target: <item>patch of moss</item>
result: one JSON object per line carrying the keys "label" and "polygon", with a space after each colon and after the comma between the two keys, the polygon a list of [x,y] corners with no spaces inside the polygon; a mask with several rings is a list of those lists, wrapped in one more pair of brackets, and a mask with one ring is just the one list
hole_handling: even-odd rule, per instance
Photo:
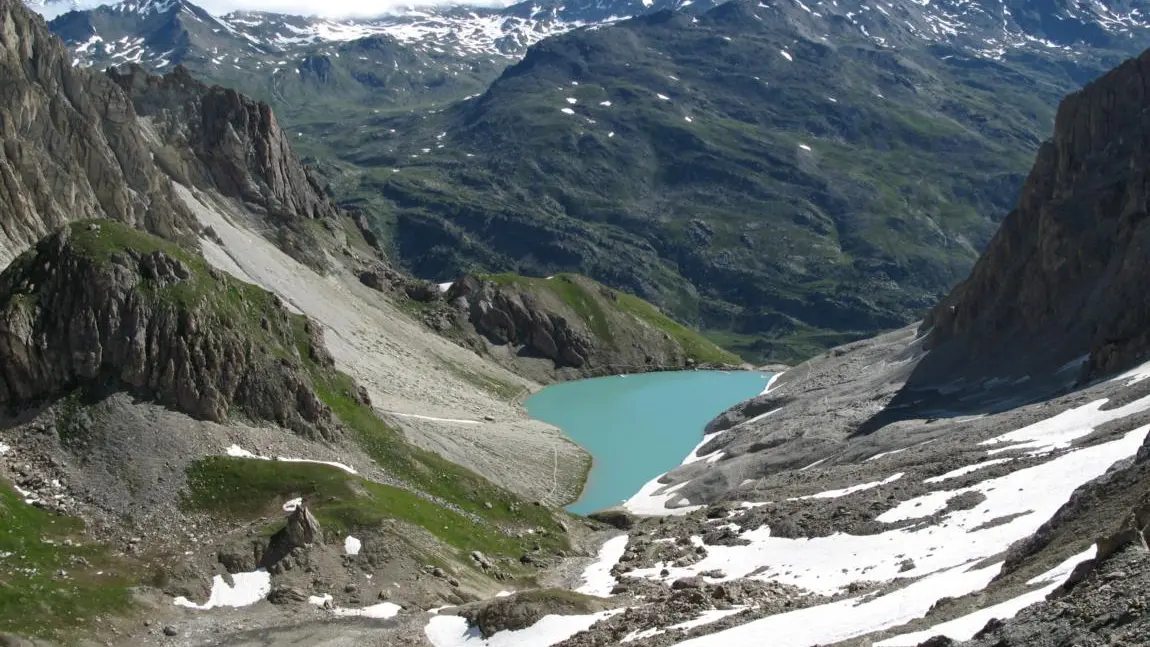
{"label": "patch of moss", "polygon": [[485,276],[489,280],[500,285],[526,287],[538,290],[545,290],[554,294],[580,318],[600,340],[614,346],[614,338],[611,332],[607,316],[598,300],[581,285],[575,275],[563,273],[549,278],[528,277],[512,274],[500,274]]}
{"label": "patch of moss", "polygon": [[639,318],[648,324],[666,333],[675,339],[688,357],[698,362],[707,362],[719,364],[741,364],[742,360],[737,356],[724,350],[698,333],[670,319],[648,302],[629,294],[617,292],[618,298],[617,302],[620,309]]}
{"label": "patch of moss", "polygon": [[4,484],[0,484],[0,631],[21,635],[54,638],[68,635],[68,630],[82,625],[96,616],[127,611],[130,603],[129,586],[133,583],[118,573],[119,569],[101,548],[82,542],[83,523],[78,519],[55,514],[24,503],[23,498]]}
{"label": "patch of moss", "polygon": [[481,522],[408,490],[367,480],[329,465],[226,457],[209,457],[193,463],[188,469],[188,489],[182,502],[188,509],[206,512],[225,518],[252,519],[269,514],[276,514],[283,502],[295,497],[307,497],[312,511],[323,527],[339,534],[377,528],[391,519],[423,528],[446,544],[464,553],[475,550],[496,555],[517,555],[528,549],[526,540],[504,531],[496,525]]}
{"label": "patch of moss", "polygon": [[614,311],[635,317],[650,326],[667,334],[680,346],[687,357],[699,362],[708,362],[720,364],[741,364],[742,360],[737,356],[720,348],[700,334],[670,318],[653,305],[636,296],[607,287],[583,276],[561,273],[549,278],[526,277],[513,274],[488,275],[484,278],[502,286],[548,292],[556,296],[580,318],[597,338],[612,347],[616,346],[615,335],[612,331],[612,319],[608,312]]}

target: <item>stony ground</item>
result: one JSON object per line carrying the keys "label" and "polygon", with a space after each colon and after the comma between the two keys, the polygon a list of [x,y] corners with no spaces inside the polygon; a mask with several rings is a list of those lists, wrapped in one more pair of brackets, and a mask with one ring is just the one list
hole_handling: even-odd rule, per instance
{"label": "stony ground", "polygon": [[437,452],[530,499],[560,502],[569,500],[578,493],[587,464],[586,454],[554,427],[528,418],[519,405],[519,398],[540,386],[482,359],[473,352],[434,335],[385,299],[384,295],[361,284],[347,272],[321,276],[291,259],[249,227],[243,215],[203,196],[181,189],[181,193],[203,224],[212,227],[222,244],[205,243],[204,255],[218,267],[279,294],[288,304],[324,324],[325,341],[339,368],[366,387],[376,408],[417,444]]}

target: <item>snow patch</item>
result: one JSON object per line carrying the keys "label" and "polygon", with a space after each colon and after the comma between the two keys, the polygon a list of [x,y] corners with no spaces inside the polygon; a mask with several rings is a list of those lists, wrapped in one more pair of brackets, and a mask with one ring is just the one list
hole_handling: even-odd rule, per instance
{"label": "snow patch", "polygon": [[349,535],[344,539],[344,549],[346,554],[352,556],[358,555],[362,546],[362,542],[358,539]]}
{"label": "snow patch", "polygon": [[790,53],[785,50],[780,50],[780,55],[787,60],[793,62],[793,57]]}
{"label": "snow patch", "polygon": [[575,114],[573,110],[569,108],[563,108],[562,107],[561,112],[565,114],[571,115]]}
{"label": "snow patch", "polygon": [[343,617],[362,617],[378,619],[386,619],[391,618],[397,615],[401,609],[400,605],[389,602],[385,602],[362,608],[337,608],[333,610],[335,615]]}
{"label": "snow patch", "polygon": [[1097,545],[1092,545],[1089,549],[1068,559],[1049,571],[1027,582],[1028,585],[1046,584],[1042,588],[944,623],[936,625],[926,630],[901,635],[876,643],[874,647],[913,647],[937,635],[944,635],[956,641],[968,641],[992,619],[1006,620],[1014,617],[1020,611],[1026,607],[1042,601],[1055,589],[1063,583],[1077,565],[1086,560],[1095,558]]}
{"label": "snow patch", "polygon": [[302,497],[298,497],[288,501],[283,504],[282,508],[284,512],[290,513],[295,511],[302,503]]}
{"label": "snow patch", "polygon": [[1146,396],[1117,408],[1102,411],[1102,406],[1109,402],[1109,398],[1102,398],[1079,407],[1070,409],[1042,421],[982,442],[983,446],[1009,443],[1005,447],[989,450],[990,455],[1013,450],[1029,449],[1031,455],[1039,455],[1068,447],[1076,440],[1092,433],[1096,427],[1109,422],[1127,417],[1150,409],[1150,396]]}
{"label": "snow patch", "polygon": [[905,473],[900,472],[880,481],[860,484],[841,489],[826,491],[811,495],[788,499],[789,500],[825,499],[832,498],[838,498],[849,495],[856,492],[863,491],[879,487],[897,481],[903,477]]}
{"label": "snow patch", "polygon": [[174,599],[174,605],[201,610],[207,610],[217,607],[239,607],[251,605],[265,598],[271,590],[270,575],[266,570],[260,569],[255,572],[231,574],[235,586],[229,586],[221,575],[216,575],[213,579],[213,585],[208,601],[203,604],[196,604],[181,596]]}
{"label": "snow patch", "polygon": [[618,580],[609,572],[623,555],[629,540],[628,534],[612,538],[604,543],[599,551],[597,560],[585,569],[582,575],[583,584],[575,592],[600,597],[609,597]]}
{"label": "snow patch", "polygon": [[1015,459],[1007,458],[1001,459],[994,459],[982,462],[956,469],[938,476],[925,479],[923,483],[932,484],[959,477],[978,470],[998,464],[1002,464],[1010,462]]}
{"label": "snow patch", "polygon": [[[286,457],[276,457],[274,460],[284,462],[310,463],[326,465],[337,468],[354,475],[359,474],[356,470],[349,466],[338,462]],[[226,455],[233,457],[263,460],[273,460],[273,458],[258,455],[246,450],[235,444],[233,444],[226,449]]]}

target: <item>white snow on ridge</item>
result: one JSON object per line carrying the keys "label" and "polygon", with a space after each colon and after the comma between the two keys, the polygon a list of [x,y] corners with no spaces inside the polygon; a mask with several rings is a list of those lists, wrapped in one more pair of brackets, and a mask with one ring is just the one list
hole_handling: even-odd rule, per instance
{"label": "white snow on ridge", "polygon": [[1008,463],[1015,459],[1007,458],[993,459],[956,469],[938,476],[925,479],[923,482],[927,484],[935,484],[947,480],[959,477],[984,468],[999,464]]}
{"label": "white snow on ridge", "polygon": [[[1110,442],[1067,452],[1038,465],[964,489],[981,491],[987,499],[971,509],[951,512],[939,525],[907,527],[867,536],[838,534],[819,538],[793,539],[773,537],[767,527],[741,533],[749,546],[707,546],[707,554],[701,561],[683,568],[663,563],[628,574],[667,582],[715,569],[723,570],[724,578],[710,578],[716,582],[749,577],[795,585],[818,593],[834,594],[857,580],[892,581],[901,578],[923,578],[908,586],[877,597],[865,596],[766,618],[682,644],[694,647],[740,647],[758,645],[762,636],[771,636],[771,647],[808,647],[815,644],[828,644],[899,625],[923,615],[941,596],[958,596],[982,589],[999,571],[1000,564],[973,571],[967,570],[1017,540],[1031,534],[1056,511],[1079,485],[1104,473],[1115,462],[1136,453],[1150,428],[1148,424]],[[913,567],[905,572],[899,567],[905,559],[913,560]],[[934,511],[925,504],[915,517]],[[917,501],[905,505],[908,519]]]}
{"label": "white snow on ridge", "polygon": [[764,387],[764,389],[759,396],[768,394],[779,378],[782,376],[785,371],[781,371],[774,374],[768,379],[767,383]]}
{"label": "white snow on ridge", "polygon": [[[668,486],[659,482],[663,475],[659,475],[646,483],[637,493],[623,503],[624,509],[633,514],[647,516],[662,516],[666,515],[675,516],[686,515],[705,506],[684,504],[675,508],[669,508],[665,505],[672,501],[678,491],[684,487],[689,481]],[[655,493],[662,489],[662,493]]]}
{"label": "white snow on ridge", "polygon": [[1042,601],[1055,589],[1063,583],[1077,565],[1086,560],[1091,559],[1096,555],[1096,545],[1092,545],[1089,549],[1068,559],[1049,571],[1029,581],[1028,585],[1045,584],[1046,586],[1011,599],[944,623],[933,626],[926,630],[904,634],[875,643],[874,647],[913,647],[937,635],[944,635],[956,641],[968,641],[992,619],[1006,620],[1011,618],[1026,607]]}
{"label": "white snow on ridge", "polygon": [[385,619],[393,617],[398,614],[401,609],[400,605],[389,602],[385,602],[374,605],[360,608],[337,608],[333,610],[334,614],[341,617],[364,617],[378,619]]}
{"label": "white snow on ridge", "polygon": [[879,487],[897,481],[903,477],[905,473],[900,472],[880,481],[865,483],[856,485],[841,489],[821,492],[813,495],[809,495],[788,499],[792,501],[797,500],[817,499],[840,498],[856,492],[863,491]]}
{"label": "white snow on ridge", "polygon": [[[338,462],[286,457],[276,457],[274,460],[283,462],[309,463],[326,465],[337,468],[354,475],[359,474],[356,470],[349,466]],[[273,458],[257,455],[234,444],[226,448],[226,455],[233,457],[261,460],[272,460]]]}
{"label": "white snow on ridge", "polygon": [[509,630],[497,632],[488,639],[484,639],[477,628],[468,626],[467,620],[458,616],[434,616],[424,629],[425,635],[434,647],[549,647],[563,641],[584,630],[601,620],[620,613],[624,609],[616,609],[593,614],[568,616],[546,615],[532,626],[519,630]]}
{"label": "white snow on ridge", "polygon": [[1124,373],[1112,379],[1111,381],[1119,381],[1126,380],[1126,387],[1132,386],[1142,381],[1150,378],[1150,361]]}
{"label": "white snow on ridge", "polygon": [[239,607],[251,605],[265,598],[271,590],[270,574],[261,568],[254,572],[231,574],[235,586],[229,586],[221,575],[216,575],[213,579],[213,585],[208,601],[203,604],[196,604],[181,596],[174,599],[173,603],[178,606],[202,610],[207,610],[217,607]]}
{"label": "white snow on ridge", "polygon": [[726,617],[740,613],[748,607],[742,606],[736,606],[730,609],[712,609],[704,611],[701,615],[693,619],[663,628],[655,628],[635,631],[625,636],[620,642],[625,643],[647,638],[665,633],[669,631],[682,630],[686,631],[693,628],[716,622]]}
{"label": "white snow on ridge", "polygon": [[609,572],[625,552],[629,539],[628,535],[621,535],[605,542],[601,547],[596,561],[587,567],[582,574],[583,583],[575,592],[600,597],[609,597],[618,580]]}
{"label": "white snow on ridge", "polygon": [[1068,447],[1076,440],[1092,433],[1096,427],[1111,421],[1118,420],[1150,409],[1150,396],[1146,396],[1123,406],[1108,410],[1101,410],[1102,406],[1109,402],[1109,398],[1102,398],[1081,406],[1063,412],[1028,426],[982,442],[980,445],[997,445],[1005,443],[1009,445],[987,451],[991,455],[1012,450],[1031,449],[1031,455],[1037,455]]}
{"label": "white snow on ridge", "polygon": [[[903,624],[924,615],[938,598],[946,596],[956,597],[985,587],[999,570],[1000,562],[988,567],[971,571],[966,564],[943,571],[886,595],[875,597],[862,596],[833,603],[770,616],[709,635],[677,643],[676,647],[801,647],[834,643]],[[769,635],[769,644],[763,641]]]}
{"label": "white snow on ridge", "polygon": [[910,447],[884,452],[877,454],[866,459],[866,462],[878,460],[885,457],[901,453],[907,451]]}

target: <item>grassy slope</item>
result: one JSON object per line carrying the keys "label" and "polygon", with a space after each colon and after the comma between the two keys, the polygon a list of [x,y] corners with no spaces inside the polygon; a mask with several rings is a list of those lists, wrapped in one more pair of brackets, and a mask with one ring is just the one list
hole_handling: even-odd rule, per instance
{"label": "grassy slope", "polygon": [[[197,308],[205,321],[242,330],[276,356],[304,364],[317,394],[344,424],[348,435],[384,470],[407,485],[404,489],[372,482],[328,466],[220,457],[197,461],[189,470],[189,489],[185,497],[186,507],[237,521],[258,519],[289,496],[315,495],[321,521],[341,530],[388,524],[390,520],[423,528],[463,556],[472,549],[516,558],[538,541],[546,551],[568,547],[551,512],[522,500],[464,468],[407,443],[400,434],[354,398],[355,383],[350,377],[312,361],[305,318],[277,308],[272,293],[222,274],[211,275],[201,256],[117,222],[100,221],[98,229],[85,222],[72,225],[74,248],[95,261],[107,262],[116,254],[129,250],[144,254],[160,250],[183,261],[194,272],[187,281],[159,289],[142,282],[141,294],[181,308]],[[0,487],[0,609],[0,630],[51,633],[82,622],[90,613],[113,612],[127,607],[126,582],[110,577],[91,581],[81,576],[62,581],[49,575],[60,568],[68,569],[73,555],[94,557],[99,551],[45,544],[38,538],[52,534],[80,533],[82,524],[28,507],[6,488]],[[22,265],[37,262],[32,251],[17,259],[8,271],[18,271]],[[516,535],[529,528],[549,531],[528,541]],[[0,296],[0,307],[6,304],[22,295]]]}
{"label": "grassy slope", "polygon": [[696,361],[720,364],[742,364],[739,357],[721,348],[698,333],[672,320],[651,304],[639,298],[602,285],[588,278],[571,274],[562,273],[549,278],[539,278],[510,274],[486,275],[487,279],[499,284],[553,295],[579,317],[602,343],[612,346],[617,336],[611,328],[622,320],[632,319],[664,333],[674,340],[688,357]]}
{"label": "grassy slope", "polygon": [[102,547],[82,543],[83,523],[77,519],[57,515],[26,504],[20,496],[0,481],[0,631],[35,636],[46,636],[81,625],[97,615],[124,611],[129,605],[128,579],[119,574],[121,565],[112,562]]}
{"label": "grassy slope", "polygon": [[[422,276],[443,280],[465,272],[509,272],[534,275],[578,272],[657,304],[678,320],[709,331],[753,359],[795,360],[830,344],[909,322],[964,273],[1011,203],[1034,148],[1048,130],[1056,100],[1078,82],[1052,65],[1037,72],[1011,60],[996,62],[923,52],[921,58],[878,49],[856,34],[836,34],[837,48],[795,38],[786,20],[752,19],[727,8],[690,23],[688,18],[635,20],[546,40],[481,96],[439,113],[377,119],[365,131],[403,135],[390,141],[331,133],[329,153],[358,169],[358,181],[339,187],[343,195],[362,204],[378,203],[376,224],[390,233],[395,255]],[[779,48],[791,48],[794,62],[779,57]]]}

